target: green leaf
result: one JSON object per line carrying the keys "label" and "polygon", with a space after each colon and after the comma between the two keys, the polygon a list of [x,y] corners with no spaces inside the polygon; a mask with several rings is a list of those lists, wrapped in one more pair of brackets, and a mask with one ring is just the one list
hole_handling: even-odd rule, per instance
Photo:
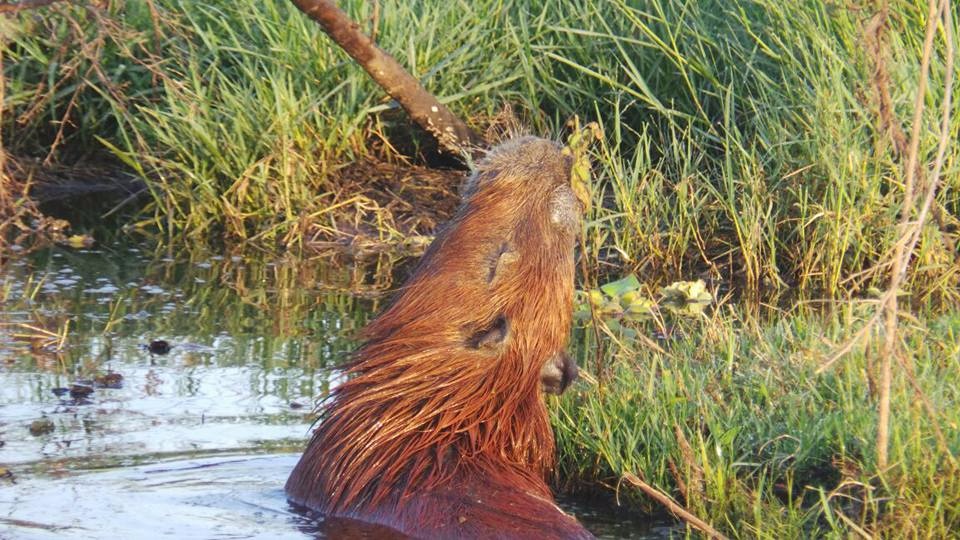
{"label": "green leaf", "polygon": [[588,297],[590,304],[595,307],[599,307],[604,303],[604,299],[603,294],[598,290],[594,289],[589,292]]}
{"label": "green leaf", "polygon": [[605,317],[611,317],[609,316],[620,317],[623,313],[623,309],[619,302],[611,300],[603,304],[599,309],[600,313]]}
{"label": "green leaf", "polygon": [[615,319],[605,320],[605,323],[610,331],[615,333],[619,331],[622,327],[620,321]]}
{"label": "green leaf", "polygon": [[581,308],[576,310],[573,314],[573,318],[578,321],[589,321],[591,318],[591,312],[589,309],[585,309]]}
{"label": "green leaf", "polygon": [[661,304],[670,311],[676,314],[684,316],[699,316],[707,305],[713,301],[713,296],[707,289],[702,279],[692,282],[686,281],[674,282],[670,286],[662,288],[660,292],[663,297]]}
{"label": "green leaf", "polygon": [[635,275],[631,274],[619,280],[611,282],[601,286],[600,289],[609,296],[614,298],[618,298],[630,291],[635,291],[640,288],[640,284]]}
{"label": "green leaf", "polygon": [[625,309],[624,317],[633,321],[641,321],[648,320],[652,318],[657,308],[656,304],[651,299],[642,297],[634,300]]}

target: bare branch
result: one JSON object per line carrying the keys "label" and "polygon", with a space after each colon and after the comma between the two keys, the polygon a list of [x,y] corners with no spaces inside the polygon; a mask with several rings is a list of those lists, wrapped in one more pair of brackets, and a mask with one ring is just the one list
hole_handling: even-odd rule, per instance
{"label": "bare branch", "polygon": [[380,48],[367,36],[361,32],[360,27],[338,8],[333,0],[291,0],[299,9],[319,24],[327,35],[349,54],[390,96],[398,102],[415,122],[436,137],[442,148],[456,154],[470,154],[472,149],[483,144],[481,137],[469,127],[431,94],[391,56]]}
{"label": "bare branch", "polygon": [[623,475],[622,479],[641,490],[649,496],[661,503],[672,513],[685,521],[711,538],[721,540],[726,540],[725,536],[715,529],[709,524],[696,516],[674,501],[668,496],[645,482],[635,475],[628,472]]}
{"label": "bare branch", "polygon": [[[878,408],[877,465],[881,471],[886,468],[888,461],[890,406],[892,379],[892,362],[902,354],[897,338],[898,314],[897,291],[905,277],[913,252],[913,245],[909,240],[913,236],[911,228],[920,229],[924,222],[911,220],[915,210],[917,162],[926,88],[928,82],[930,61],[937,24],[947,6],[947,0],[929,0],[928,18],[917,94],[914,109],[912,131],[908,148],[908,156],[905,172],[904,199],[901,214],[900,228],[901,234],[896,245],[888,292],[890,298],[885,307],[885,339],[882,350],[880,392],[880,400]],[[930,180],[929,190],[935,191],[939,178],[935,177]],[[948,90],[945,100],[949,103],[950,95]],[[948,120],[950,111],[946,113]]]}

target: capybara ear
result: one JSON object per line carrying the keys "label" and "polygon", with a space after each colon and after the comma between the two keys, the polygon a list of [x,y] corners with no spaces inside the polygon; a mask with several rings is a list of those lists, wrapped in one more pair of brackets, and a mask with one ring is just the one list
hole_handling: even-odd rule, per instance
{"label": "capybara ear", "polygon": [[503,242],[496,251],[491,259],[488,277],[488,284],[493,285],[496,281],[501,281],[503,277],[509,273],[509,269],[515,265],[519,258],[519,253],[512,249],[511,245],[507,242]]}
{"label": "capybara ear", "polygon": [[469,347],[476,349],[499,352],[505,344],[509,334],[509,324],[505,316],[501,315],[488,327],[474,333],[466,340]]}
{"label": "capybara ear", "polygon": [[560,185],[551,193],[549,201],[549,209],[551,222],[560,229],[570,234],[575,234],[579,228],[581,208],[575,194],[570,186],[566,185]]}

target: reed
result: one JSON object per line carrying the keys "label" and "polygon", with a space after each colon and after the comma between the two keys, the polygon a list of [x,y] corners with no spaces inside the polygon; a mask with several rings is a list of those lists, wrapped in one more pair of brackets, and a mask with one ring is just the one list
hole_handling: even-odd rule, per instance
{"label": "reed", "polygon": [[[600,122],[607,136],[595,155],[596,190],[589,253],[621,269],[668,279],[705,271],[746,289],[813,297],[861,296],[878,281],[898,210],[896,138],[882,118],[906,121],[917,82],[916,52],[922,47],[924,8],[913,2],[892,2],[883,50],[889,82],[884,96],[875,81],[876,53],[866,38],[873,11],[816,0],[786,3],[769,0],[612,2],[483,1],[467,3],[384,4],[373,21],[370,3],[353,0],[341,4],[438,97],[476,127],[488,127],[507,102],[531,131],[559,136],[571,115]],[[27,11],[4,21],[6,94],[3,133],[8,152],[62,161],[100,151],[122,161],[145,178],[150,196],[132,225],[165,233],[170,239],[223,237],[260,246],[302,247],[301,238],[340,229],[345,222],[369,222],[389,242],[412,232],[391,225],[390,209],[341,174],[344,164],[367,160],[403,161],[427,151],[429,144],[346,56],[286,2],[108,2],[104,8],[54,3],[39,18]],[[956,272],[958,147],[952,144],[946,156],[941,190],[909,281],[920,301],[956,302]],[[945,72],[939,41],[930,73],[929,102],[942,98]],[[936,150],[935,111],[928,107],[920,142],[921,158]]]}

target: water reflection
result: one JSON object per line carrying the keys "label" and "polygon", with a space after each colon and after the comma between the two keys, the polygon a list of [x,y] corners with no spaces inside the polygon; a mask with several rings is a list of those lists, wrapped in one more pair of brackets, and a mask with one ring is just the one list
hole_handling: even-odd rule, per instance
{"label": "water reflection", "polygon": [[[244,261],[236,257],[208,256],[174,257],[167,253],[150,253],[136,247],[117,246],[105,249],[73,251],[54,248],[11,263],[2,277],[4,307],[0,338],[0,389],[2,462],[9,465],[59,457],[68,458],[260,449],[267,441],[270,448],[300,449],[310,424],[313,399],[334,385],[338,375],[332,370],[352,347],[352,336],[380,301],[380,294],[391,286],[393,262],[383,257],[341,265],[322,261]],[[53,390],[112,371],[123,376],[121,388],[97,388],[86,400],[65,399]],[[29,437],[25,425],[44,416],[54,421],[54,432]],[[152,355],[143,345],[161,337],[172,345],[169,355]],[[43,332],[57,334],[66,327],[64,347],[36,339]]]}

